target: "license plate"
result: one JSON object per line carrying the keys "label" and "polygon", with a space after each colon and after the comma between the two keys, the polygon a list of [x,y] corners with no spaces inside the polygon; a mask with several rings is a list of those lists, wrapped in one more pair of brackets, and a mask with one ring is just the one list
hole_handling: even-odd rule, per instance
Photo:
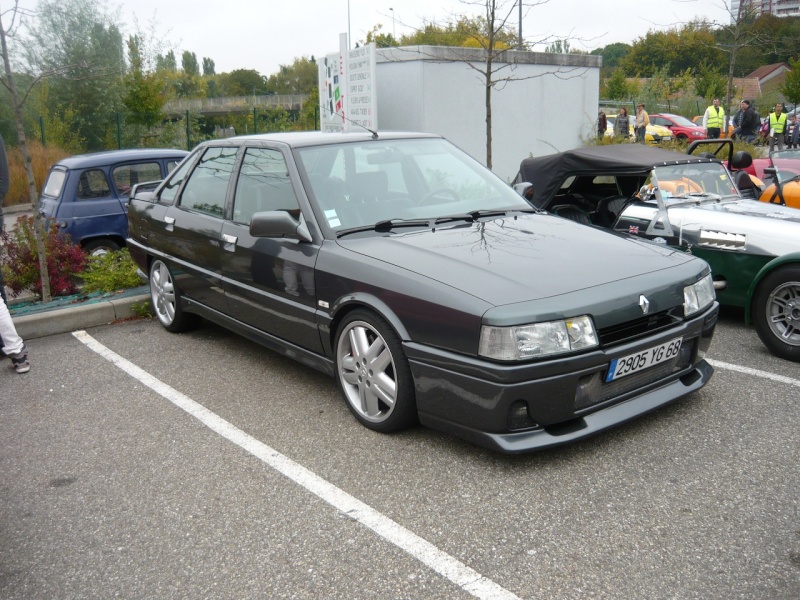
{"label": "license plate", "polygon": [[633,374],[658,364],[672,359],[677,356],[680,350],[682,342],[682,338],[677,338],[670,341],[643,351],[620,358],[612,360],[605,381],[608,382]]}

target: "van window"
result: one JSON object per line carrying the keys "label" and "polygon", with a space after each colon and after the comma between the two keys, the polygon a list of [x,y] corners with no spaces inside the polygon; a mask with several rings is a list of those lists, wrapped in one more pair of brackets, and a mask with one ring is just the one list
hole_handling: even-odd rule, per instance
{"label": "van window", "polygon": [[111,193],[105,174],[102,170],[96,169],[89,169],[80,174],[76,198],[79,200],[87,200],[110,197]]}
{"label": "van window", "polygon": [[112,171],[112,177],[117,190],[121,197],[127,197],[132,186],[141,183],[157,181],[162,179],[160,163],[154,162],[144,163],[128,164],[114,167]]}
{"label": "van window", "polygon": [[43,191],[43,195],[54,197],[58,197],[61,193],[66,176],[66,172],[59,169],[57,170],[52,170],[49,175]]}

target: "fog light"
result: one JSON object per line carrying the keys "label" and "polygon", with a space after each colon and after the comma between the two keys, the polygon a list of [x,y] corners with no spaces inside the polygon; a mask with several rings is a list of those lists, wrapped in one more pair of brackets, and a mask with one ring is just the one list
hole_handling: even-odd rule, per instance
{"label": "fog light", "polygon": [[696,344],[696,340],[692,340],[691,342],[683,344],[680,350],[678,359],[676,365],[676,369],[684,369],[689,367],[692,363],[692,357],[693,357]]}
{"label": "fog light", "polygon": [[538,424],[530,418],[527,401],[521,400],[517,400],[510,406],[508,416],[508,429],[511,431],[515,431],[527,429],[537,428]]}

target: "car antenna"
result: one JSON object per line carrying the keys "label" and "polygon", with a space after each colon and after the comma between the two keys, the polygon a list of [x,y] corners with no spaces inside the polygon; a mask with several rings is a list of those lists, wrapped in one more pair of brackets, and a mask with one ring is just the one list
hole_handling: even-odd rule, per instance
{"label": "car antenna", "polygon": [[371,129],[365,126],[360,123],[349,118],[344,115],[340,115],[330,110],[331,109],[323,105],[323,109],[330,114],[333,115],[335,114],[348,122],[361,128],[372,134],[372,139],[375,140],[379,139],[377,131]]}

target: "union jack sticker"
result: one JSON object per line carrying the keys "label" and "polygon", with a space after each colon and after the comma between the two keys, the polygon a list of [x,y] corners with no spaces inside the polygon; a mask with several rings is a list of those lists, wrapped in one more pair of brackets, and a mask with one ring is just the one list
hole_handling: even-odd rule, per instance
{"label": "union jack sticker", "polygon": [[639,233],[639,227],[634,225],[630,225],[632,226],[629,226],[629,233],[631,234],[638,235]]}

